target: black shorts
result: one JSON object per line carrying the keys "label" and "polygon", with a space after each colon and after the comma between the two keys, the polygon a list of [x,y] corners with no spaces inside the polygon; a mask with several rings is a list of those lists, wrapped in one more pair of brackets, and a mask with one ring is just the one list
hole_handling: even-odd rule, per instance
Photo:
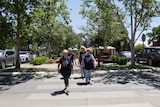
{"label": "black shorts", "polygon": [[71,75],[71,70],[63,70],[62,72],[61,70],[61,75],[64,77],[68,77],[68,79]]}

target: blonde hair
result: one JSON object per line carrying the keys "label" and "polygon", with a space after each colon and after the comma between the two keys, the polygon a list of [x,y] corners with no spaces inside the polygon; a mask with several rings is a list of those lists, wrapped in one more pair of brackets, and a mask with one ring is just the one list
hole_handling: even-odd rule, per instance
{"label": "blonde hair", "polygon": [[90,51],[92,54],[92,48],[87,48],[86,51]]}
{"label": "blonde hair", "polygon": [[72,48],[68,48],[68,50],[72,51]]}
{"label": "blonde hair", "polygon": [[84,49],[86,52],[86,47],[85,46],[81,46],[80,50],[81,49]]}

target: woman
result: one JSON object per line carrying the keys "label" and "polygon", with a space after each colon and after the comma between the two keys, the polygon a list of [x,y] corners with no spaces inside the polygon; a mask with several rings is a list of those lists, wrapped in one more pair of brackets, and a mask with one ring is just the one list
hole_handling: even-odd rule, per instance
{"label": "woman", "polygon": [[72,48],[68,48],[68,56],[71,60],[73,63],[74,65],[74,61],[76,65],[76,63],[75,58],[73,53],[72,52]]}
{"label": "woman", "polygon": [[82,46],[81,45],[79,56],[79,61],[81,74],[81,76],[82,80],[85,76],[85,72],[83,68],[81,63],[84,55],[85,55],[86,51],[86,47]]}
{"label": "woman", "polygon": [[69,89],[68,91],[69,85],[69,78],[71,74],[72,72],[73,74],[73,63],[69,57],[68,56],[68,51],[66,50],[63,51],[63,56],[60,60],[58,64],[58,73],[61,73],[62,77],[63,75],[65,87],[64,91],[67,95],[69,93]]}
{"label": "woman", "polygon": [[82,65],[85,70],[85,74],[86,84],[92,84],[90,83],[91,77],[91,71],[95,68],[97,63],[96,62],[95,58],[94,57],[91,53],[91,49],[89,48],[87,48],[86,53],[83,58],[82,61]]}

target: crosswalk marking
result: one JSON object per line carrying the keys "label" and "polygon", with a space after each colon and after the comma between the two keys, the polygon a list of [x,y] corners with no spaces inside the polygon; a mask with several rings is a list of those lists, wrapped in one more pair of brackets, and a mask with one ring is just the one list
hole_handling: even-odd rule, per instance
{"label": "crosswalk marking", "polygon": [[[151,104],[147,103],[136,103],[132,104],[120,104],[106,105],[80,105],[78,106],[79,105],[71,106],[57,106],[60,107],[153,107]],[[58,107],[56,106],[29,106],[32,107]]]}
{"label": "crosswalk marking", "polygon": [[[107,92],[103,91],[105,92],[95,92],[97,93],[91,92],[72,92],[69,97],[64,95],[64,94],[56,96],[53,96],[49,93],[33,93],[26,99],[32,100],[30,99],[34,100],[32,99],[36,100],[49,99],[84,99],[89,98],[87,99],[94,98],[92,99],[97,98],[119,98],[134,97],[138,97],[138,95],[130,91],[111,91]],[[96,98],[95,96],[96,94]]]}
{"label": "crosswalk marking", "polygon": [[86,107],[154,107],[150,104],[148,103],[144,103],[142,104],[119,104],[113,105],[115,104],[111,105],[90,105]]}

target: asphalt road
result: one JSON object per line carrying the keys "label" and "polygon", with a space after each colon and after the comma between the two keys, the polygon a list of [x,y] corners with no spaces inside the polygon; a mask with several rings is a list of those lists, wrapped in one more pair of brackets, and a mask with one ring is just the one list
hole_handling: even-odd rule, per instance
{"label": "asphalt road", "polygon": [[84,85],[84,80],[80,79],[77,73],[72,76],[70,80],[70,94],[67,96],[61,91],[64,87],[63,81],[59,75],[58,77],[56,73],[48,74],[22,75],[0,75],[0,107],[160,107],[160,101],[159,103],[160,95],[160,73],[155,71],[135,72],[115,72],[101,71],[92,72],[92,85]]}

